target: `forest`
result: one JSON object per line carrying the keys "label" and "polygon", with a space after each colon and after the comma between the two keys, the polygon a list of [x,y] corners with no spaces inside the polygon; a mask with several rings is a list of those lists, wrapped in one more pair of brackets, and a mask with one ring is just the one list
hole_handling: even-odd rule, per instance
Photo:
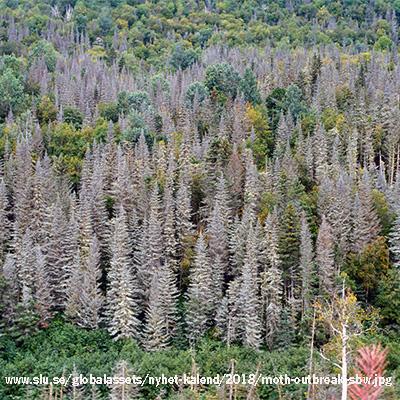
{"label": "forest", "polygon": [[[133,399],[226,400],[397,400],[400,394],[400,301],[400,86],[399,35],[400,2],[396,0],[292,0],[280,1],[152,0],[0,0],[0,400],[129,400]],[[208,377],[226,373],[278,376],[390,376],[393,384],[384,386],[331,384],[252,385],[245,382],[216,385],[39,385],[7,384],[7,377],[28,376],[68,377],[197,374]]]}

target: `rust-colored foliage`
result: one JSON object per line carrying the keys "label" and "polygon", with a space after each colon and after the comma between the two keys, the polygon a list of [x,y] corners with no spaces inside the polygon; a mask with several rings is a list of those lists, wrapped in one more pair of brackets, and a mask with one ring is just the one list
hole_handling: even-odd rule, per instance
{"label": "rust-colored foliage", "polygon": [[379,378],[384,376],[386,364],[387,349],[383,349],[379,343],[378,345],[371,345],[360,349],[356,360],[357,368],[355,374],[363,378],[370,378],[370,382],[363,380],[362,384],[354,384],[349,387],[349,395],[352,400],[378,400],[379,397],[383,390],[383,386],[379,384]]}

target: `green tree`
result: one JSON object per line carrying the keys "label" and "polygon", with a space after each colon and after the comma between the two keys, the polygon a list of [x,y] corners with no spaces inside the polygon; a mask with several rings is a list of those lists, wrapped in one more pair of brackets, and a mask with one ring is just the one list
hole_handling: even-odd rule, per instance
{"label": "green tree", "polygon": [[205,85],[208,89],[212,97],[215,97],[223,102],[228,98],[235,98],[237,94],[239,86],[240,81],[240,77],[238,73],[230,64],[226,63],[221,63],[208,66],[206,70],[205,77]]}
{"label": "green tree", "polygon": [[0,77],[0,117],[5,117],[10,110],[14,111],[19,111],[22,104],[24,100],[24,92],[23,85],[20,78],[15,75],[13,70],[7,67]]}
{"label": "green tree", "polygon": [[185,100],[188,105],[192,106],[194,102],[195,98],[199,103],[201,103],[205,100],[208,95],[207,89],[203,83],[201,82],[196,81],[189,85],[186,92],[185,96]]}
{"label": "green tree", "polygon": [[45,62],[46,66],[50,72],[54,72],[55,70],[57,59],[57,52],[54,47],[53,44],[45,40],[40,40],[32,46],[30,53],[30,57],[31,61],[43,58],[44,62]]}
{"label": "green tree", "polygon": [[257,80],[253,72],[250,68],[246,68],[244,75],[240,82],[239,86],[239,90],[245,100],[246,101],[251,103],[254,105],[261,103],[261,96],[257,84]]}
{"label": "green tree", "polygon": [[169,62],[176,69],[184,70],[194,64],[198,59],[198,54],[196,50],[182,42],[175,45],[172,51]]}
{"label": "green tree", "polygon": [[75,129],[79,129],[82,127],[83,119],[83,114],[78,108],[72,107],[66,107],[64,110],[64,121],[67,123],[72,125]]}

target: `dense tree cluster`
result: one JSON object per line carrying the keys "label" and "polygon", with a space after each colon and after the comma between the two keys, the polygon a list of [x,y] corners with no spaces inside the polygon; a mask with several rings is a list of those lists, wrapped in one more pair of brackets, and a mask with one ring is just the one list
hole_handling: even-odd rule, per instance
{"label": "dense tree cluster", "polygon": [[[88,58],[82,53],[57,58],[55,79],[41,63],[41,74],[33,78],[42,89],[42,103],[27,112],[14,115],[11,103],[3,129],[3,153],[1,199],[1,255],[5,282],[3,322],[14,327],[28,312],[37,317],[39,326],[45,326],[60,311],[81,327],[94,328],[104,325],[115,338],[133,337],[149,350],[159,350],[181,339],[193,344],[209,331],[226,342],[269,348],[296,342],[296,335],[287,335],[288,327],[295,333],[310,316],[310,307],[316,298],[332,296],[344,276],[357,291],[361,301],[381,307],[386,324],[399,323],[398,315],[385,300],[389,294],[381,283],[398,283],[399,244],[399,148],[397,82],[397,66],[388,70],[384,55],[358,56],[358,62],[331,51],[322,54],[276,53],[272,64],[256,53],[249,54],[253,70],[245,66],[237,50],[226,53],[212,48],[206,58],[207,68],[198,63],[192,70],[167,77],[156,75],[147,81]],[[18,65],[18,57],[3,56],[3,65]],[[54,107],[54,119],[42,117]],[[115,108],[116,116],[104,114]],[[291,66],[281,71],[281,62]],[[66,61],[72,69],[62,69]],[[71,171],[75,159],[79,166]]]}
{"label": "dense tree cluster", "polygon": [[[394,47],[397,40],[396,12],[387,3],[349,7],[340,24],[361,20],[351,43],[360,46],[341,50],[334,46],[294,49],[270,46],[286,40],[278,31],[290,22],[313,21],[313,35],[320,38],[322,27],[330,27],[327,41],[340,42],[337,9],[330,3],[314,12],[314,3],[276,6],[275,14],[257,3],[250,14],[249,2],[144,2],[115,2],[94,13],[97,2],[41,3],[29,11],[29,1],[19,5],[9,0],[0,6],[8,13],[2,13],[0,71],[0,330],[22,344],[31,333],[48,328],[59,317],[91,332],[103,327],[117,343],[132,340],[148,353],[175,348],[194,348],[206,337],[221,341],[229,348],[239,345],[247,349],[272,351],[307,342],[316,303],[333,303],[343,284],[355,293],[358,308],[376,311],[386,332],[398,330],[400,290],[400,66],[396,52],[380,51]],[[194,12],[202,29],[181,39],[180,22]],[[173,44],[168,55],[168,68],[151,67],[153,57],[164,57],[162,36]],[[328,342],[332,333],[318,326],[317,348]],[[257,43],[261,47],[245,49],[217,45],[221,41],[226,44]],[[123,376],[129,373],[129,365],[123,360],[114,367]],[[121,387],[111,387],[111,398],[120,398]],[[376,38],[366,27],[379,26]],[[249,22],[241,33],[237,20]],[[322,42],[301,38],[303,45]],[[375,50],[360,52],[376,42]]]}
{"label": "dense tree cluster", "polygon": [[165,63],[172,68],[186,69],[195,63],[203,49],[216,44],[232,46],[264,46],[268,44],[278,48],[288,48],[332,44],[347,47],[353,47],[359,52],[373,47],[378,50],[394,50],[398,44],[398,18],[400,14],[400,6],[397,0],[385,0],[374,2],[366,2],[358,0],[344,1],[281,1],[270,2],[250,0],[241,1],[227,0],[222,1],[208,0],[141,1],[137,0],[39,0],[5,0],[0,3],[1,16],[0,31],[1,49],[8,54],[21,50],[21,42],[29,48],[29,52],[33,59],[44,53],[44,61],[49,69],[55,69],[54,49],[47,42],[49,34],[56,35],[57,44],[63,35],[83,35],[91,45],[90,55],[111,61],[117,58],[123,66],[134,67],[143,63],[165,67]]}

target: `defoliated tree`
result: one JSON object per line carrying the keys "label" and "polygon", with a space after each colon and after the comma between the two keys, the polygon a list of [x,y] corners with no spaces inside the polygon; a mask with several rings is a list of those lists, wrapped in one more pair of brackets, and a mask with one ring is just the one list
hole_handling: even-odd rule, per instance
{"label": "defoliated tree", "polygon": [[155,184],[151,197],[149,207],[149,213],[148,217],[144,222],[143,232],[139,246],[139,253],[140,262],[137,266],[138,274],[138,278],[142,287],[140,288],[144,296],[145,303],[147,303],[153,274],[160,269],[164,259],[164,242],[162,228],[162,221],[161,206],[158,191],[158,186]]}
{"label": "defoliated tree", "polygon": [[3,178],[0,183],[0,261],[2,262],[4,261],[11,232],[10,231],[11,226],[10,221],[8,217],[9,209],[8,211],[9,204],[6,187]]}
{"label": "defoliated tree", "polygon": [[390,244],[389,248],[392,255],[393,260],[393,264],[396,268],[400,270],[400,213],[398,213],[394,223],[391,230],[389,238],[389,244]]}
{"label": "defoliated tree", "polygon": [[241,290],[241,276],[240,276],[230,282],[229,283],[224,297],[217,308],[216,319],[216,325],[220,332],[222,340],[229,346],[234,342],[238,342],[242,335],[242,331],[243,327],[241,315],[242,305],[240,292]]}
{"label": "defoliated tree", "polygon": [[52,298],[49,278],[48,275],[46,259],[39,245],[35,249],[35,293],[34,295],[35,305],[37,312],[40,317],[40,323],[43,327],[51,317]]}
{"label": "defoliated tree", "polygon": [[100,311],[104,302],[103,295],[100,288],[101,281],[100,258],[100,245],[96,236],[93,236],[89,249],[89,255],[81,262],[81,281],[80,306],[77,313],[77,324],[84,327],[94,329],[98,327],[100,319]]}
{"label": "defoliated tree", "polygon": [[309,226],[307,222],[304,212],[301,217],[300,249],[300,269],[301,273],[302,285],[303,313],[303,317],[310,309],[311,304],[313,297],[313,284],[315,281],[315,273],[314,256],[313,245],[310,231]]}
{"label": "defoliated tree", "polygon": [[175,330],[177,322],[177,304],[178,292],[176,284],[176,279],[174,273],[168,265],[163,264],[160,269],[153,274],[149,297],[149,304],[147,310],[147,318],[145,328],[145,346],[148,351],[156,351],[168,347],[171,343]]}
{"label": "defoliated tree", "polygon": [[207,232],[209,247],[209,252],[212,263],[216,266],[214,267],[215,275],[215,294],[216,298],[221,298],[224,284],[224,279],[229,271],[229,234],[231,218],[227,192],[225,188],[225,179],[221,176],[218,181],[214,205],[207,228]]}
{"label": "defoliated tree", "polygon": [[300,225],[296,207],[291,203],[289,203],[284,211],[280,225],[279,244],[279,256],[281,261],[284,283],[284,288],[286,297],[289,298],[292,291],[298,292],[300,285],[300,275],[299,271],[300,259]]}
{"label": "defoliated tree", "polygon": [[277,209],[269,214],[265,222],[264,231],[265,236],[262,243],[263,247],[262,257],[263,263],[263,269],[260,275],[260,285],[263,320],[263,330],[265,333],[265,339],[268,346],[272,348],[276,341],[282,316],[283,286],[283,282],[281,268],[281,262],[278,250],[278,237],[279,231]]}
{"label": "defoliated tree", "polygon": [[137,319],[138,311],[135,299],[135,288],[131,265],[129,239],[126,218],[126,214],[122,206],[114,220],[114,226],[112,239],[110,269],[108,275],[108,289],[106,297],[107,315],[107,324],[109,332],[115,339],[138,336],[139,320]]}
{"label": "defoliated tree", "polygon": [[198,340],[206,331],[210,327],[213,315],[214,308],[213,285],[213,270],[207,253],[208,249],[203,235],[201,232],[195,247],[195,255],[193,265],[190,272],[190,281],[187,293],[187,307],[186,320],[188,332],[188,337],[191,342]]}
{"label": "defoliated tree", "polygon": [[321,293],[325,296],[331,296],[334,294],[336,273],[334,254],[334,239],[332,235],[332,229],[325,216],[324,215],[319,229],[316,248],[316,260],[318,267],[319,285]]}
{"label": "defoliated tree", "polygon": [[123,360],[119,360],[115,367],[113,374],[118,377],[123,378],[122,384],[115,384],[111,386],[111,392],[110,390],[109,400],[131,400],[135,399],[139,397],[139,387],[134,384],[126,384],[127,379],[133,375],[131,368],[127,361]]}
{"label": "defoliated tree", "polygon": [[258,238],[256,234],[256,231],[251,224],[246,244],[246,253],[243,265],[240,291],[241,305],[241,311],[243,338],[244,345],[255,348],[259,347],[261,343],[261,329],[260,306],[258,280],[258,270],[260,253],[258,243]]}
{"label": "defoliated tree", "polygon": [[177,248],[178,258],[182,258],[185,250],[187,246],[188,237],[193,233],[193,225],[191,221],[192,212],[191,205],[191,196],[189,184],[189,178],[186,172],[181,171],[178,183],[178,188],[175,199],[176,219]]}
{"label": "defoliated tree", "polygon": [[358,192],[356,195],[353,206],[353,221],[352,244],[352,251],[359,254],[367,244],[369,244],[377,238],[380,230],[380,222],[376,211],[374,205],[372,194],[370,178],[368,172],[365,170],[358,186]]}

